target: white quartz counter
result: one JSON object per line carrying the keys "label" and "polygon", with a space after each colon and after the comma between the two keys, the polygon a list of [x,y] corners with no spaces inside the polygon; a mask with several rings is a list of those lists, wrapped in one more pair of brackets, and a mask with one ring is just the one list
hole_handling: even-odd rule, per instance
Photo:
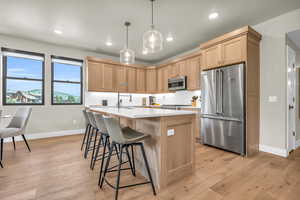
{"label": "white quartz counter", "polygon": [[103,113],[106,113],[112,115],[120,116],[121,117],[138,119],[139,118],[151,118],[156,117],[173,116],[186,115],[197,114],[197,112],[196,111],[178,110],[158,109],[152,108],[143,108],[129,107],[125,108],[109,107],[90,107],[88,108],[92,111]]}

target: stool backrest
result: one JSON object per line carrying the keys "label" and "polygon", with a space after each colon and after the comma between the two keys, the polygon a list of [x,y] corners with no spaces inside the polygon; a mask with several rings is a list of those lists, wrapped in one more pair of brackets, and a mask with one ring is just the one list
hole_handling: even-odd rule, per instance
{"label": "stool backrest", "polygon": [[18,108],[15,114],[10,122],[8,126],[8,128],[18,128],[24,131],[28,123],[29,118],[31,114],[32,108],[30,107],[21,107],[19,108]]}
{"label": "stool backrest", "polygon": [[100,132],[103,133],[108,133],[106,126],[104,122],[104,120],[103,115],[98,113],[94,113],[94,118],[96,122],[96,125]]}
{"label": "stool backrest", "polygon": [[126,142],[126,139],[124,138],[122,130],[120,126],[119,120],[118,120],[115,118],[104,118],[104,122],[106,126],[108,133],[113,142],[121,143],[121,144]]}
{"label": "stool backrest", "polygon": [[97,128],[96,123],[93,112],[89,111],[85,112],[87,113],[88,118],[91,125],[92,126],[95,128]]}
{"label": "stool backrest", "polygon": [[89,120],[86,109],[85,109],[82,111],[83,113],[86,126],[91,123],[89,121]]}

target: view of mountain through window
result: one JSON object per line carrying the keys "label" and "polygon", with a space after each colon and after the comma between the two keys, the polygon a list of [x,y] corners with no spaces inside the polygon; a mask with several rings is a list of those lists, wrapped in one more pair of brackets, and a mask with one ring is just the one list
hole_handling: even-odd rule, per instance
{"label": "view of mountain through window", "polygon": [[4,53],[4,66],[6,73],[5,75],[6,79],[4,79],[5,93],[4,104],[43,104],[43,61],[44,63],[43,56],[37,59],[31,58],[6,55]]}
{"label": "view of mountain through window", "polygon": [[82,64],[81,62],[75,63],[77,62],[70,62],[62,60],[57,59],[53,59],[52,62],[53,71],[52,84],[52,94],[53,94],[52,98],[52,103],[55,104],[81,104],[82,102],[81,91],[82,93],[82,83],[81,70]]}

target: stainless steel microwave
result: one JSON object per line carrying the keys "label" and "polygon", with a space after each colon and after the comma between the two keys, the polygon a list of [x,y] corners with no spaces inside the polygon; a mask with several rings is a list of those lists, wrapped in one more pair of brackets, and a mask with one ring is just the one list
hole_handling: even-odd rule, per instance
{"label": "stainless steel microwave", "polygon": [[187,88],[187,77],[185,76],[181,76],[177,77],[168,79],[168,90],[172,91],[181,90],[186,90]]}

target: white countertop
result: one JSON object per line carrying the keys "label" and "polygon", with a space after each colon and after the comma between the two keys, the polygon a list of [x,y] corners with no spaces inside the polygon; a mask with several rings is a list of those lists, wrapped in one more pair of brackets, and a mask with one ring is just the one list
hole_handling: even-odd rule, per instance
{"label": "white countertop", "polygon": [[93,111],[105,113],[122,117],[131,118],[136,118],[134,119],[143,118],[161,117],[168,116],[172,116],[187,115],[196,114],[198,113],[194,111],[180,110],[174,110],[162,109],[142,108],[128,107],[130,108],[122,108],[118,109],[117,107],[89,107],[90,110]]}

